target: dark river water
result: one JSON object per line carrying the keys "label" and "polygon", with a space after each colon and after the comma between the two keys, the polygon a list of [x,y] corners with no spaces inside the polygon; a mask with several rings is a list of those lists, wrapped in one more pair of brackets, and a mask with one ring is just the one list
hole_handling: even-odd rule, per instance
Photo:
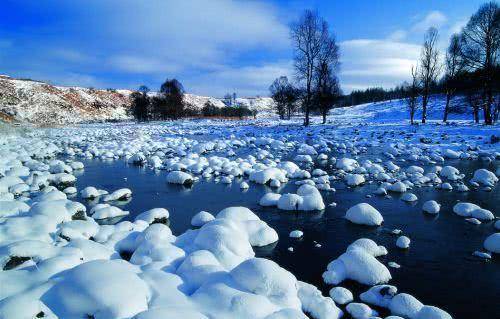
{"label": "dark river water", "polygon": [[[494,231],[493,223],[484,223],[478,226],[470,224],[452,212],[453,205],[458,201],[470,201],[496,213],[500,200],[500,193],[496,187],[492,192],[472,191],[466,193],[448,192],[429,187],[415,188],[411,191],[420,198],[416,204],[408,204],[398,199],[396,194],[390,199],[375,196],[366,198],[376,187],[374,183],[356,188],[347,188],[343,182],[336,182],[331,185],[338,190],[334,193],[322,192],[327,207],[324,212],[317,213],[303,212],[295,213],[280,211],[275,208],[262,208],[257,203],[264,193],[271,191],[267,186],[250,183],[250,189],[242,192],[239,188],[239,180],[235,179],[230,186],[205,179],[195,183],[191,189],[166,183],[166,172],[127,165],[123,160],[105,162],[97,160],[84,161],[86,171],[77,178],[77,189],[93,186],[111,191],[125,186],[133,190],[133,196],[131,201],[121,206],[132,213],[123,219],[133,220],[134,216],[151,208],[164,207],[170,211],[170,226],[174,234],[178,235],[190,228],[191,217],[203,209],[214,214],[229,206],[244,206],[249,208],[278,232],[280,239],[275,246],[256,249],[257,255],[271,259],[290,271],[299,279],[316,285],[327,295],[331,286],[324,284],[321,276],[329,262],[343,253],[348,245],[358,238],[370,238],[387,247],[389,254],[380,260],[385,264],[393,260],[402,266],[398,269],[389,268],[393,277],[390,283],[398,287],[398,291],[412,294],[425,304],[437,306],[447,311],[455,318],[500,319],[500,257],[495,255],[490,262],[471,256],[475,250],[481,250],[484,239]],[[355,225],[342,218],[347,209],[360,202],[367,202],[379,210],[385,219],[383,226],[376,228]],[[495,166],[480,161],[466,162],[446,162],[455,166],[465,173],[467,182],[476,168],[491,168]],[[389,232],[395,228],[402,229],[405,235],[411,238],[411,248],[405,252],[394,245],[397,237]],[[424,215],[421,210],[422,204],[431,198],[442,204],[440,215],[433,217]],[[356,296],[369,288],[353,282],[344,282],[340,285],[351,289]],[[304,237],[300,240],[289,238],[289,232],[298,228],[304,232]],[[279,193],[294,192],[297,187],[292,181],[281,189]],[[332,202],[338,203],[335,208],[327,205]],[[381,310],[381,316],[388,315],[387,311]],[[288,247],[295,247],[293,252],[288,251]],[[322,244],[320,248],[315,247],[316,242]]]}

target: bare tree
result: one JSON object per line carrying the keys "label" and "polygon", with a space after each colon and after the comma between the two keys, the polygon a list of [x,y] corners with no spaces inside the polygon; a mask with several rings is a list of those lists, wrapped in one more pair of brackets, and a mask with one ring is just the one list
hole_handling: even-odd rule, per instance
{"label": "bare tree", "polygon": [[337,101],[341,94],[339,83],[337,77],[333,73],[331,68],[329,64],[324,62],[319,66],[318,73],[318,80],[315,99],[316,104],[322,116],[324,125],[326,122],[326,117],[330,109],[332,109]]}
{"label": "bare tree", "polygon": [[481,6],[477,12],[472,16],[467,24],[462,31],[461,35],[462,49],[462,53],[464,61],[471,72],[478,71],[481,77],[483,96],[483,107],[485,124],[493,124],[491,110],[493,103],[494,75],[495,69],[499,62],[500,56],[500,9],[497,3],[492,1]]}
{"label": "bare tree", "polygon": [[286,76],[282,76],[274,80],[269,89],[271,96],[275,103],[275,107],[276,111],[280,118],[280,119],[284,119],[286,112],[287,99],[286,96],[286,91],[289,84]]}
{"label": "bare tree", "polygon": [[450,43],[446,53],[445,63],[446,71],[444,80],[446,95],[446,101],[444,113],[443,122],[446,122],[447,120],[450,109],[450,102],[455,93],[457,86],[457,77],[463,69],[464,65],[461,53],[461,49],[460,36],[457,34],[453,34],[450,39]]}
{"label": "bare tree", "polygon": [[341,93],[339,83],[336,74],[339,64],[339,48],[335,41],[335,37],[332,35],[326,39],[321,48],[315,73],[316,75],[316,99],[317,106],[323,118],[323,124],[326,124],[326,117],[328,112],[334,105]]}
{"label": "bare tree", "polygon": [[437,46],[438,32],[436,28],[432,27],[428,29],[428,30],[425,36],[420,59],[421,66],[420,67],[420,80],[422,83],[422,123],[426,123],[427,109],[430,93],[431,85],[435,82],[439,72],[439,53]]}
{"label": "bare tree", "polygon": [[306,10],[300,18],[291,28],[291,37],[295,53],[295,67],[298,80],[304,84],[303,104],[305,115],[304,125],[308,126],[310,122],[310,113],[312,100],[314,92],[314,78],[317,66],[318,66],[321,53],[325,51],[324,46],[331,44],[331,39],[327,22],[316,13],[310,10]]}
{"label": "bare tree", "polygon": [[153,102],[153,107],[161,119],[165,119],[169,118],[173,119],[177,119],[184,115],[185,108],[184,97],[184,89],[182,85],[178,80],[174,79],[167,79],[161,86],[158,96],[154,97]]}
{"label": "bare tree", "polygon": [[286,106],[287,118],[290,119],[293,112],[294,113],[297,109],[297,101],[299,100],[300,96],[300,90],[299,90],[291,84],[290,84],[286,92]]}
{"label": "bare tree", "polygon": [[293,86],[288,80],[287,76],[282,76],[277,78],[269,88],[272,97],[275,102],[277,112],[281,119],[284,119],[286,113],[289,119],[293,111],[295,103],[298,97],[297,94],[297,90]]}
{"label": "bare tree", "polygon": [[411,83],[404,83],[403,88],[405,98],[410,114],[410,122],[412,126],[414,123],[414,116],[417,108],[418,102],[417,104],[420,91],[419,74],[418,67],[412,65],[411,70],[411,76],[412,78]]}

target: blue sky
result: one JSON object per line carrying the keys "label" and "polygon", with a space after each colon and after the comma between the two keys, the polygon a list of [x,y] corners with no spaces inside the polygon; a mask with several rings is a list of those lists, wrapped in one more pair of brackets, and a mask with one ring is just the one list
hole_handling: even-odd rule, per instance
{"label": "blue sky", "polygon": [[33,1],[21,0],[2,0],[0,15],[0,74],[44,80],[59,85],[74,85],[90,87],[137,88],[141,83],[156,89],[165,78],[178,78],[189,92],[205,95],[221,96],[227,92],[237,92],[238,96],[268,95],[267,88],[275,77],[282,75],[293,77],[292,52],[288,27],[304,9],[316,9],[329,23],[341,47],[341,86],[345,92],[372,86],[392,87],[408,77],[409,68],[417,59],[425,30],[432,25],[440,30],[440,46],[444,49],[451,34],[459,30],[484,1],[467,0],[447,1],[405,0],[295,1],[161,0],[153,1],[111,0]]}

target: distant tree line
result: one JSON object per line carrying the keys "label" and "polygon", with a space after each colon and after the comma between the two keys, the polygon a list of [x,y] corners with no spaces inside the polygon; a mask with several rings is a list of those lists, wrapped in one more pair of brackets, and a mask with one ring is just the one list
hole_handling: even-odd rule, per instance
{"label": "distant tree line", "polygon": [[161,86],[159,91],[154,94],[150,94],[149,88],[143,85],[136,91],[131,94],[132,105],[131,112],[134,118],[139,121],[162,120],[173,120],[185,117],[195,117],[199,116],[214,117],[237,117],[241,118],[249,116],[255,116],[256,112],[250,110],[242,106],[232,107],[217,107],[208,100],[201,110],[196,108],[192,105],[189,105],[184,99],[185,90],[180,82],[175,79],[167,79]]}
{"label": "distant tree line", "polygon": [[211,101],[207,101],[204,105],[201,111],[201,115],[204,117],[236,117],[240,118],[253,116],[254,117],[256,116],[257,112],[242,106],[232,107],[218,107],[214,105]]}
{"label": "distant tree line", "polygon": [[[419,63],[411,68],[411,80],[392,89],[372,88],[360,91],[355,91],[341,98],[345,106],[396,99],[404,99],[409,109],[411,124],[415,123],[414,115],[417,109],[421,109],[422,113],[421,123],[426,122],[430,97],[434,94],[444,94],[446,98],[442,121],[446,122],[450,113],[464,107],[472,109],[474,122],[479,123],[481,111],[485,124],[490,125],[498,120],[500,112],[500,9],[498,4],[493,1],[482,5],[471,17],[460,33],[452,35],[444,57],[444,63],[440,62],[440,53],[437,47],[438,31],[434,28],[430,28],[425,35]],[[463,96],[462,105],[453,105],[453,97],[459,95]]]}

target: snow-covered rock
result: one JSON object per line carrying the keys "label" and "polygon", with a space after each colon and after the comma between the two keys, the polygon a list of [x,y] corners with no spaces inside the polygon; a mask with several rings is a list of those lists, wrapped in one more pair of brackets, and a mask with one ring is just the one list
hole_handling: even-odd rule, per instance
{"label": "snow-covered rock", "polygon": [[485,169],[479,169],[474,172],[473,179],[472,177],[471,182],[475,182],[485,186],[493,187],[498,181],[498,177],[492,172]]}
{"label": "snow-covered rock", "polygon": [[498,254],[500,254],[500,233],[493,233],[493,234],[487,237],[483,245],[485,249],[491,252]]}
{"label": "snow-covered rock", "polygon": [[[346,279],[350,279],[366,285],[374,285],[388,282],[392,278],[388,269],[374,257],[380,254],[374,253],[373,249],[366,249],[363,245],[359,245],[355,242],[348,247],[347,251],[338,258],[328,264],[327,269],[323,274],[323,278],[326,283],[337,285],[338,284]],[[373,244],[378,250],[379,250],[377,245]]]}
{"label": "snow-covered rock", "polygon": [[350,208],[346,213],[345,218],[353,223],[362,225],[375,226],[380,226],[384,220],[381,214],[372,206],[367,203],[360,203]]}
{"label": "snow-covered rock", "polygon": [[422,207],[422,210],[426,213],[434,215],[439,213],[440,209],[440,204],[433,200],[429,200],[424,203]]}
{"label": "snow-covered rock", "polygon": [[200,211],[200,212],[193,216],[191,220],[191,225],[195,227],[200,227],[209,222],[215,219],[215,217],[211,214],[208,212],[204,211]]}
{"label": "snow-covered rock", "polygon": [[168,210],[164,208],[154,208],[140,214],[135,217],[135,221],[140,221],[138,220],[144,221],[149,224],[158,223],[165,223],[169,216],[170,215]]}
{"label": "snow-covered rock", "polygon": [[329,292],[330,297],[335,301],[335,303],[342,305],[352,302],[354,298],[352,292],[347,289],[343,287],[333,287]]}
{"label": "snow-covered rock", "polygon": [[173,184],[178,184],[186,186],[191,186],[194,182],[194,177],[189,174],[185,172],[181,171],[171,171],[167,176],[167,182]]}
{"label": "snow-covered rock", "polygon": [[399,236],[396,242],[396,246],[402,249],[408,249],[410,246],[410,239],[406,236]]}

